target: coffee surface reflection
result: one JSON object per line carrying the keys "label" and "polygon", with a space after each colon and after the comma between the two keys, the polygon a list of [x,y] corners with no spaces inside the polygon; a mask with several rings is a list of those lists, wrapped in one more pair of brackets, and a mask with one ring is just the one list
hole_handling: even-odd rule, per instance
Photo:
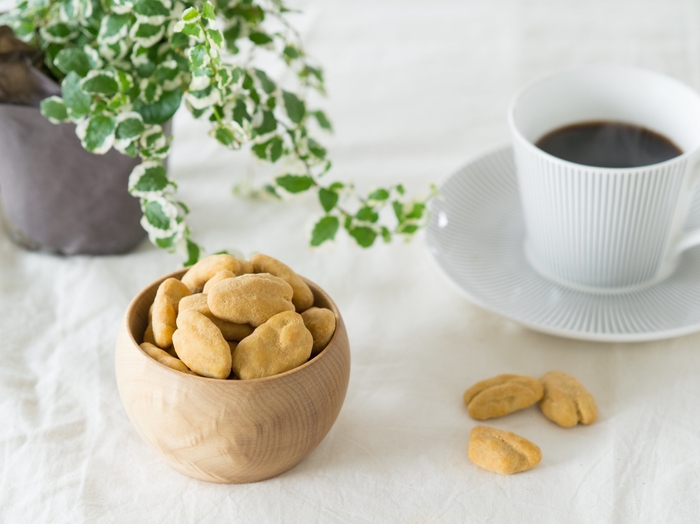
{"label": "coffee surface reflection", "polygon": [[586,122],[562,127],[548,133],[539,139],[535,145],[542,150],[554,156],[574,163],[591,166],[610,168],[627,168],[644,166],[659,163],[681,155],[683,151],[667,137],[643,127],[613,121],[600,121],[598,122]]}

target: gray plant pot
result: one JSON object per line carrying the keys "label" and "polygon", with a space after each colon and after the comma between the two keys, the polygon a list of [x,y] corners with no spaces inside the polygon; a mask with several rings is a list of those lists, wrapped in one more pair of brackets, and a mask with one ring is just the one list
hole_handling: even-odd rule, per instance
{"label": "gray plant pot", "polygon": [[84,254],[93,255],[117,254],[128,252],[147,236],[139,224],[142,214],[138,200],[129,194],[127,188],[129,174],[140,161],[111,150],[106,155],[95,155],[84,150],[75,134],[75,126],[71,124],[54,125],[47,121],[36,107],[0,104],[0,199],[7,229],[15,242],[29,249],[68,255]]}

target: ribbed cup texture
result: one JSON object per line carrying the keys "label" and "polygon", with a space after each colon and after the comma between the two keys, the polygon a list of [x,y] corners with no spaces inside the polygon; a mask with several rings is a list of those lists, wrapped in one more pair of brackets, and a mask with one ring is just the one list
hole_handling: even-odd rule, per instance
{"label": "ribbed cup texture", "polygon": [[[622,292],[596,293],[561,285],[535,271],[525,257],[523,246],[525,231],[512,149],[508,147],[477,158],[459,170],[440,187],[441,197],[431,201],[431,213],[426,239],[430,251],[445,274],[473,301],[482,306],[534,329],[569,337],[602,341],[630,341],[653,340],[700,331],[700,247],[689,249],[680,256],[677,269],[666,279],[656,284]],[[700,190],[695,195],[684,228],[685,232],[700,225]]]}
{"label": "ribbed cup texture", "polygon": [[613,288],[640,285],[656,277],[667,255],[669,238],[686,167],[685,159],[631,170],[604,169],[553,161],[551,156],[516,142],[514,152],[527,235],[527,243],[531,261],[543,272],[558,279],[582,286]]}

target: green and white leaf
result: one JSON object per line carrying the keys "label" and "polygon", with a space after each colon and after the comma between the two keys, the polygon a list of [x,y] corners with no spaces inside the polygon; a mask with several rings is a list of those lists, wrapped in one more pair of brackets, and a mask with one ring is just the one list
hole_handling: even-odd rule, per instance
{"label": "green and white leaf", "polygon": [[182,221],[178,221],[179,215],[179,208],[172,202],[161,196],[155,196],[148,199],[143,199],[141,204],[144,215],[141,221],[141,225],[147,231],[152,242],[155,244],[157,239],[162,239],[174,236],[173,244],[185,234],[185,226]]}
{"label": "green and white leaf", "polygon": [[122,139],[115,139],[112,147],[120,153],[131,157],[135,157],[138,152],[136,145],[137,140]]}
{"label": "green and white leaf", "polygon": [[206,19],[213,21],[216,19],[215,12],[215,8],[213,4],[209,1],[205,1],[202,7],[201,16]]}
{"label": "green and white leaf", "polygon": [[172,31],[175,33],[182,33],[199,41],[203,41],[204,36],[198,22],[190,23],[180,20],[173,26]]}
{"label": "green and white leaf", "polygon": [[86,93],[100,96],[108,98],[114,96],[119,90],[119,85],[113,72],[108,70],[92,70],[81,80],[80,85],[81,89]]}
{"label": "green and white leaf", "polygon": [[84,119],[76,125],[76,134],[79,138],[83,147],[90,152],[97,154],[105,154],[112,147],[115,138],[116,118],[111,116],[101,115],[98,115]]}
{"label": "green and white leaf", "polygon": [[92,103],[92,98],[80,88],[81,78],[74,72],[70,72],[64,79],[61,86],[63,100],[68,109],[69,116],[73,119],[79,119],[86,115],[90,110]]}
{"label": "green and white leaf", "polygon": [[224,45],[224,38],[222,33],[220,30],[213,28],[207,28],[206,33],[209,43],[218,50],[222,49]]}
{"label": "green and white leaf", "polygon": [[41,101],[41,105],[40,107],[42,115],[46,117],[51,123],[56,124],[68,121],[69,119],[68,114],[68,110],[63,100],[60,97],[52,96]]}
{"label": "green and white leaf", "polygon": [[137,99],[134,104],[134,110],[141,114],[145,123],[150,124],[163,124],[173,116],[181,104],[182,98],[182,92],[179,88],[171,91],[164,91],[161,96],[158,102],[151,104],[146,104],[142,101]]}
{"label": "green and white leaf", "polygon": [[41,28],[40,31],[41,36],[46,42],[53,43],[65,43],[77,36],[79,29],[78,27],[62,22],[55,22]]}
{"label": "green and white leaf", "polygon": [[171,17],[171,13],[170,8],[172,4],[161,0],[137,0],[134,6],[134,13],[136,16],[138,22],[153,25],[161,25],[165,23],[165,21]]}
{"label": "green and white leaf", "polygon": [[88,60],[90,61],[90,65],[92,69],[98,69],[103,67],[104,63],[97,49],[93,48],[89,44],[85,44],[82,49],[84,53],[88,56]]}
{"label": "green and white leaf", "polygon": [[170,91],[181,85],[184,75],[180,70],[176,61],[174,60],[166,60],[158,65],[154,73],[154,78],[165,91]]}
{"label": "green and white leaf", "polygon": [[141,134],[140,144],[143,149],[155,151],[159,150],[165,147],[167,147],[168,143],[167,139],[160,125],[154,125],[149,127],[146,131]]}
{"label": "green and white leaf", "polygon": [[212,79],[207,75],[200,76],[193,76],[189,84],[189,91],[201,91],[209,87],[212,83]]}
{"label": "green and white leaf", "polygon": [[78,48],[65,47],[59,51],[53,61],[53,64],[64,73],[67,74],[74,70],[80,77],[86,76],[90,70],[94,67],[88,55],[82,50]]}
{"label": "green and white leaf", "polygon": [[133,8],[134,2],[131,0],[112,0],[111,4],[111,9],[114,13],[119,14],[129,14],[133,12]]}
{"label": "green and white leaf", "polygon": [[154,81],[150,79],[146,78],[147,79],[142,79],[139,86],[140,90],[140,96],[143,101],[147,104],[151,104],[155,103],[159,101],[163,91],[163,88],[159,84]]}
{"label": "green and white leaf", "polygon": [[134,85],[134,79],[132,75],[121,69],[117,69],[115,77],[117,81],[120,91],[124,93],[130,90]]}
{"label": "green and white leaf", "polygon": [[157,197],[170,186],[165,169],[160,161],[147,161],[136,166],[130,175],[128,186],[131,194],[142,198],[151,199]]}
{"label": "green and white leaf", "polygon": [[203,45],[197,45],[187,50],[187,57],[189,61],[190,65],[193,70],[205,68],[210,64],[211,59],[206,47]]}
{"label": "green and white leaf", "polygon": [[147,48],[151,47],[158,43],[163,37],[165,33],[165,25],[161,24],[150,24],[139,21],[132,26],[129,33],[130,38],[144,47]]}
{"label": "green and white leaf", "polygon": [[141,136],[141,134],[145,131],[145,127],[142,116],[138,113],[133,111],[127,111],[119,114],[116,119],[116,123],[117,125],[115,133],[116,138],[120,140],[126,140],[131,141]]}
{"label": "green and white leaf", "polygon": [[197,23],[200,19],[201,15],[197,8],[193,7],[189,7],[183,11],[181,18],[182,22],[189,24],[193,24]]}
{"label": "green and white leaf", "polygon": [[80,22],[92,16],[93,10],[92,2],[89,0],[66,0],[61,5],[59,12],[59,17],[61,21],[68,23],[73,23]]}
{"label": "green and white leaf", "polygon": [[101,22],[98,34],[97,41],[101,46],[111,45],[123,40],[128,35],[130,15],[128,12],[123,14],[110,14],[104,17]]}
{"label": "green and white leaf", "polygon": [[193,108],[201,110],[221,103],[221,96],[219,90],[212,85],[211,85],[204,89],[196,91],[189,91],[186,96],[188,102]]}
{"label": "green and white leaf", "polygon": [[143,43],[137,42],[132,46],[131,61],[134,67],[139,67],[147,65],[152,62],[151,61],[148,54],[150,50],[150,48],[141,44]]}

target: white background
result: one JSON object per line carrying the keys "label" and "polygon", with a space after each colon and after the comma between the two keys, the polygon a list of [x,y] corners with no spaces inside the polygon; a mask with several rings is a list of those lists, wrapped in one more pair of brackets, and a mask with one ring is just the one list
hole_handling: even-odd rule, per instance
{"label": "white background", "polygon": [[[205,136],[206,126],[181,113],[176,117],[172,173],[192,210],[191,223],[197,237],[212,250],[234,246],[247,254],[258,251],[278,257],[325,288],[337,302],[349,329],[353,360],[350,385],[344,408],[327,438],[303,463],[280,477],[254,485],[213,485],[190,479],[170,469],[136,436],[121,406],[114,377],[113,349],[117,328],[128,302],[144,285],[177,267],[180,261],[145,244],[129,256],[69,259],[24,252],[0,233],[0,523],[47,522],[210,523],[231,522],[340,523],[521,522],[698,522],[700,513],[700,335],[644,344],[601,344],[572,341],[535,333],[468,304],[439,274],[420,237],[411,245],[380,246],[365,252],[342,239],[333,250],[309,251],[305,235],[319,207],[311,197],[274,203],[239,200],[230,194],[231,185],[263,170],[247,154],[226,152]],[[521,85],[545,73],[583,64],[628,63],[664,71],[700,89],[700,4],[689,0],[429,0],[309,1],[310,15],[302,20],[308,49],[326,66],[330,97],[323,104],[335,123],[336,134],[327,140],[335,166],[330,176],[355,181],[362,188],[405,180],[410,191],[424,191],[430,181],[439,181],[467,161],[508,141],[505,116],[509,99]],[[534,470],[508,477],[477,469],[465,455],[471,421],[461,400],[462,392],[475,381],[505,372],[539,375],[554,368],[577,375],[598,400],[600,415],[595,425],[565,430],[554,425],[533,408],[493,421],[493,426],[517,432],[541,446],[544,460]]]}

